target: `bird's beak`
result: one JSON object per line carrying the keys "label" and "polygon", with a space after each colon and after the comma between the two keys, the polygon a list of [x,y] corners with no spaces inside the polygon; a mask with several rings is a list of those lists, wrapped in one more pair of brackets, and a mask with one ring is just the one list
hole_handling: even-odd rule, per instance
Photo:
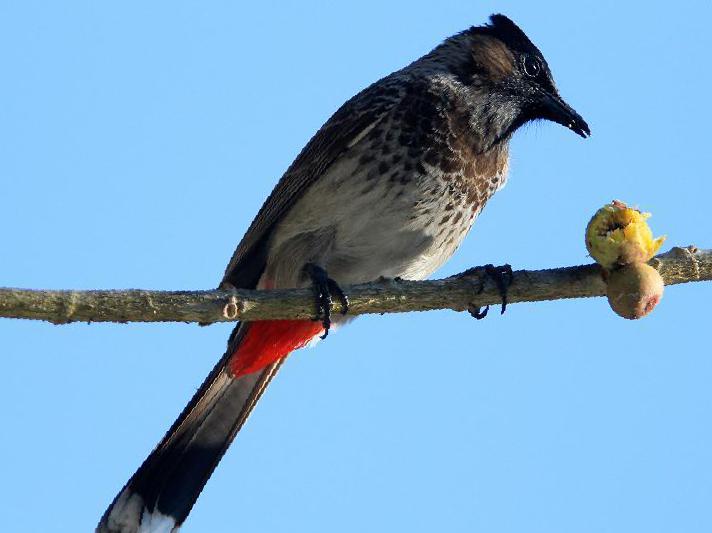
{"label": "bird's beak", "polygon": [[543,94],[540,103],[539,113],[540,117],[560,124],[570,129],[582,137],[587,139],[591,134],[589,127],[585,120],[557,94],[552,94],[547,92]]}

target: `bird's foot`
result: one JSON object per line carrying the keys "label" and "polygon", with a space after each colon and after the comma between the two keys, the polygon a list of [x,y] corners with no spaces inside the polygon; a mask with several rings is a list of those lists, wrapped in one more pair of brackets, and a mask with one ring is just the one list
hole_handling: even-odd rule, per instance
{"label": "bird's foot", "polygon": [[[501,315],[505,312],[507,304],[507,297],[508,289],[513,280],[513,274],[511,266],[507,264],[499,266],[489,264],[482,267],[476,267],[466,270],[457,276],[466,277],[477,275],[480,279],[480,287],[478,293],[481,293],[484,289],[484,279],[489,276],[494,282],[501,297]],[[483,310],[481,307],[471,304],[467,307],[470,315],[478,320],[482,319],[487,316],[490,307],[488,304]]]}
{"label": "bird's foot", "polygon": [[396,283],[399,283],[405,280],[399,276],[393,277],[379,276],[375,281],[375,283],[384,284],[384,285]]}
{"label": "bird's foot", "polygon": [[326,271],[322,268],[312,263],[308,263],[304,268],[304,270],[311,280],[316,300],[316,308],[317,312],[314,321],[321,320],[324,332],[320,338],[325,339],[328,335],[331,325],[331,308],[334,296],[336,297],[341,305],[341,314],[344,315],[348,312],[349,304],[348,298],[341,288],[333,279],[329,278]]}

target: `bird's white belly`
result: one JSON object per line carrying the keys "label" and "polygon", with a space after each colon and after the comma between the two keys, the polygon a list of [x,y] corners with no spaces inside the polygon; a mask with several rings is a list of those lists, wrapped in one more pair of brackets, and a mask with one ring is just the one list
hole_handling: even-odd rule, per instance
{"label": "bird's white belly", "polygon": [[380,276],[422,280],[440,267],[455,251],[467,233],[478,211],[476,207],[466,203],[465,198],[457,198],[447,193],[447,183],[436,175],[422,178],[424,182],[394,182],[382,176],[368,181],[356,169],[354,160],[346,160],[317,181],[293,207],[273,233],[265,276],[273,287],[288,287],[304,285],[309,282],[302,273],[303,266],[310,262],[321,265],[337,283],[346,284],[372,281]]}

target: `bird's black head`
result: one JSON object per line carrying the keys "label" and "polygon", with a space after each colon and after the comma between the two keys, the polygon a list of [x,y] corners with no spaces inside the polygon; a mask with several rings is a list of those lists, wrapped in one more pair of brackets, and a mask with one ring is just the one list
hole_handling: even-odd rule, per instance
{"label": "bird's black head", "polygon": [[539,50],[519,27],[503,14],[491,15],[489,24],[471,28],[452,38],[459,46],[460,60],[450,66],[459,79],[472,93],[474,101],[479,103],[473,111],[473,120],[491,140],[490,145],[508,137],[519,127],[528,121],[542,119],[554,121],[570,129],[584,138],[590,135],[590,130],[585,120],[561,98],[555,86],[548,64]]}

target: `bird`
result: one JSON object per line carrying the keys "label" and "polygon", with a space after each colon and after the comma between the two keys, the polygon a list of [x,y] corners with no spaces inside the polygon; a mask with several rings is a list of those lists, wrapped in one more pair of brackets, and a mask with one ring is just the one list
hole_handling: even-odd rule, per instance
{"label": "bird", "polygon": [[[542,119],[560,124],[586,139],[591,133],[586,121],[561,98],[543,54],[510,18],[496,13],[483,25],[473,26],[444,40],[427,54],[365,88],[341,106],[316,133],[290,165],[260,209],[228,263],[219,288],[264,289],[314,287],[316,320],[275,320],[238,323],[229,338],[226,351],[162,440],[119,492],[98,523],[97,532],[139,533],[176,531],[187,518],[205,484],[289,353],[324,338],[332,327],[348,323],[348,301],[339,286],[386,278],[425,279],[451,258],[487,202],[507,181],[510,138],[523,124]],[[341,314],[330,314],[333,299]]]}

